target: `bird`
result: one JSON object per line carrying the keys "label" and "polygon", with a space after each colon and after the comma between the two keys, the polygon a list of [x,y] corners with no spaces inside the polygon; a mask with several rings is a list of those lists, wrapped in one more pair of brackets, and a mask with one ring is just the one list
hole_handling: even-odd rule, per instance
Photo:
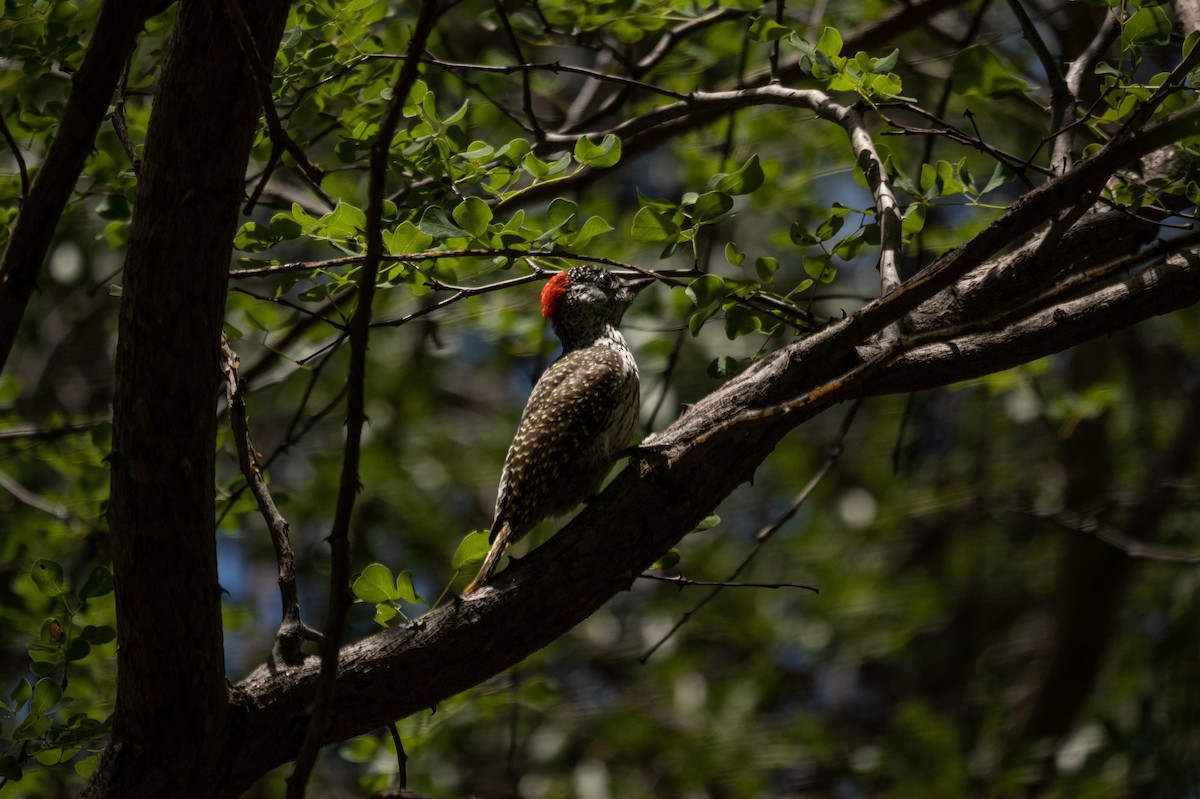
{"label": "bird", "polygon": [[491,577],[504,551],[547,517],[562,515],[596,494],[617,455],[628,446],[637,421],[640,404],[638,368],[634,356],[617,326],[638,291],[654,279],[625,280],[601,268],[585,265],[555,273],[541,291],[541,311],[562,343],[562,354],[538,379],[523,412],[503,466],[489,539],[490,548],[478,573],[462,594],[471,594]]}

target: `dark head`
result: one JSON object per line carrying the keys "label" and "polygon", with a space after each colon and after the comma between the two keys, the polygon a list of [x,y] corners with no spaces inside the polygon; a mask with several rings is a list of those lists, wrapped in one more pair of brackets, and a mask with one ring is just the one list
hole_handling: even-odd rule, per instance
{"label": "dark head", "polygon": [[550,321],[567,351],[591,343],[603,335],[608,328],[615,329],[638,291],[653,280],[624,280],[605,270],[590,266],[579,266],[554,275],[542,290],[541,301],[543,316]]}

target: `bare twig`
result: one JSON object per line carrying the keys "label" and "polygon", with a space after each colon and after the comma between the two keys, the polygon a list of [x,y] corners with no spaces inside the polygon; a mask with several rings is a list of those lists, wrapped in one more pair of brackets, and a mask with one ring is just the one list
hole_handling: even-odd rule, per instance
{"label": "bare twig", "polygon": [[1200,552],[1149,543],[1136,539],[1090,515],[1065,512],[1048,515],[1029,512],[1022,512],[1035,518],[1052,522],[1063,529],[1092,536],[1133,558],[1175,563],[1194,564],[1200,563]]}
{"label": "bare twig", "polygon": [[[528,125],[536,140],[541,141],[544,130],[535,112],[529,72],[522,69],[522,88],[523,108]],[[498,15],[514,56],[519,64],[523,64],[527,62],[517,37],[513,29],[505,8],[500,0],[493,0],[494,9]]]}
{"label": "bare twig", "polygon": [[[899,268],[902,243],[901,212],[882,161],[867,130],[862,116],[855,107],[849,107],[841,114],[839,120],[849,136],[856,159],[872,192],[876,208],[876,217],[880,226],[880,253],[878,267],[881,283],[880,296],[885,296],[899,289],[901,282]],[[900,336],[900,327],[898,322],[885,329],[884,338],[890,340]]]}
{"label": "bare twig", "polygon": [[330,592],[325,635],[321,648],[321,671],[308,727],[287,786],[288,799],[301,799],[330,723],[338,668],[338,653],[345,627],[345,617],[349,607],[350,551],[350,522],[360,485],[359,462],[365,416],[365,389],[366,355],[377,272],[383,256],[382,217],[390,149],[404,104],[418,77],[418,56],[424,49],[438,15],[438,3],[434,0],[423,0],[393,92],[371,151],[366,226],[367,251],[358,282],[358,303],[348,331],[351,348],[347,387],[347,430],[334,519],[329,539],[331,550]]}
{"label": "bare twig", "polygon": [[769,589],[792,588],[807,590],[819,594],[819,589],[808,585],[793,583],[758,583],[696,580],[680,576],[673,576],[658,574],[651,572],[643,572],[639,577],[673,584],[680,588],[691,587],[747,588]]}
{"label": "bare twig", "polygon": [[5,472],[0,471],[0,486],[17,500],[30,507],[48,514],[60,520],[64,521],[70,518],[70,513],[65,505],[46,499],[24,486]]}
{"label": "bare twig", "polygon": [[125,106],[127,95],[128,76],[132,65],[132,52],[120,79],[117,90],[117,95],[111,116],[113,127],[130,161],[131,168],[135,176],[140,176],[141,158],[137,155],[136,150],[129,133],[125,117]]}
{"label": "bare twig", "polygon": [[21,192],[20,197],[23,204],[29,193],[30,181],[25,161],[16,141],[7,125],[2,114],[0,114],[0,134],[8,146],[17,165],[20,178]]}
{"label": "bare twig", "polygon": [[[769,540],[791,519],[837,462],[844,449],[844,440],[863,401],[858,399],[850,408],[843,419],[837,435],[829,448],[826,459],[806,485],[801,490],[782,514],[760,530],[755,537],[755,544],[725,581],[713,584],[713,588],[695,605],[683,614],[671,629],[644,653],[639,660],[643,664],[704,606],[718,595],[722,589],[734,581]],[[796,586],[804,588],[809,586]]]}
{"label": "bare twig", "polygon": [[1051,114],[1049,129],[1056,138],[1053,146],[1050,167],[1055,174],[1062,174],[1070,165],[1071,139],[1069,132],[1063,130],[1069,119],[1073,119],[1077,98],[1071,91],[1059,65],[1039,33],[1020,0],[1008,0],[1008,4],[1021,26],[1025,38],[1039,59],[1051,88],[1050,110]]}
{"label": "bare twig", "polygon": [[311,162],[305,152],[291,137],[283,127],[274,103],[274,98],[270,88],[270,73],[242,11],[238,0],[225,0],[224,4],[235,36],[249,66],[265,117],[269,135],[274,146],[283,150],[293,157],[306,180],[317,195],[332,206],[332,200],[320,186],[324,172]]}
{"label": "bare twig", "polygon": [[289,538],[289,525],[277,508],[267,486],[258,462],[259,456],[253,446],[249,431],[245,398],[245,385],[238,375],[239,358],[232,348],[226,336],[222,336],[223,367],[226,379],[226,391],[231,429],[236,447],[240,469],[256,501],[270,534],[278,565],[278,583],[281,597],[282,619],[276,635],[272,655],[272,662],[276,668],[298,665],[302,660],[301,646],[305,640],[319,640],[319,635],[305,626],[301,621],[294,559]]}
{"label": "bare twig", "polygon": [[403,790],[407,788],[407,767],[408,757],[404,748],[396,723],[391,723],[387,728],[390,734],[396,749],[398,772],[398,780],[399,788]]}
{"label": "bare twig", "polygon": [[83,421],[65,424],[53,427],[29,427],[0,430],[0,442],[18,440],[52,440],[90,430],[100,425],[111,424],[111,418],[106,416]]}
{"label": "bare twig", "polygon": [[1085,50],[1068,67],[1066,78],[1068,91],[1077,99],[1081,96],[1083,89],[1083,82],[1103,56],[1108,47],[1115,41],[1120,32],[1120,21],[1116,15],[1109,11],[1096,35]]}

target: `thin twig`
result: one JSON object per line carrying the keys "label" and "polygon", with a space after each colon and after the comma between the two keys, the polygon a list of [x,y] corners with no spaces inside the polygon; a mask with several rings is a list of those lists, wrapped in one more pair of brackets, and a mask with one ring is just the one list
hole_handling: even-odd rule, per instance
{"label": "thin twig", "polygon": [[119,81],[117,89],[117,95],[111,116],[113,127],[130,161],[132,171],[136,178],[140,175],[141,158],[137,154],[126,124],[125,111],[125,106],[127,95],[129,70],[132,68],[133,54],[131,53]]}
{"label": "thin twig", "polygon": [[0,486],[21,503],[52,516],[62,521],[69,519],[71,514],[65,505],[44,498],[21,484],[5,472],[0,471]]}
{"label": "thin twig", "polygon": [[[1062,131],[1073,114],[1077,99],[1071,91],[1059,64],[1038,32],[1034,23],[1019,0],[1008,0],[1008,4],[1021,27],[1026,41],[1031,46],[1040,62],[1051,89],[1049,130],[1053,132]],[[1070,164],[1071,138],[1068,132],[1055,133],[1056,138],[1053,146],[1050,167],[1055,174],[1063,174]]]}
{"label": "thin twig", "polygon": [[20,177],[21,191],[20,198],[23,205],[28,195],[30,187],[30,180],[24,158],[12,134],[5,121],[2,113],[0,113],[0,132],[8,146],[18,167]]}
{"label": "thin twig", "polygon": [[647,571],[639,575],[642,578],[673,584],[680,588],[691,587],[747,588],[770,589],[791,588],[807,590],[819,594],[819,589],[809,585],[793,583],[758,583],[696,580],[679,576],[662,575]]}
{"label": "thin twig", "polygon": [[695,605],[683,614],[671,629],[639,658],[639,662],[645,664],[651,656],[701,609],[718,595],[727,584],[733,583],[768,541],[791,519],[837,462],[844,450],[844,440],[863,401],[858,399],[851,407],[843,419],[836,437],[830,446],[825,461],[782,514],[760,530],[755,537],[755,544],[726,580],[717,584]]}
{"label": "thin twig", "polygon": [[408,757],[403,745],[397,726],[394,722],[388,725],[388,729],[396,749],[398,772],[398,787],[403,790],[407,788],[407,767]]}
{"label": "thin twig", "polygon": [[239,359],[226,337],[222,335],[223,368],[226,378],[226,390],[230,424],[237,452],[239,466],[269,531],[277,562],[282,614],[281,623],[276,633],[271,662],[277,668],[298,665],[303,659],[301,647],[305,640],[318,640],[319,636],[301,622],[294,556],[290,543],[290,526],[279,511],[267,486],[258,462],[259,456],[253,446],[249,430],[245,397],[245,384],[238,374]]}
{"label": "thin twig", "polygon": [[[521,70],[523,107],[527,122],[536,140],[540,142],[544,134],[544,130],[535,112],[529,70]],[[499,17],[516,61],[520,64],[525,64],[526,60],[518,39],[513,29],[507,13],[501,0],[493,0],[494,9]]]}
{"label": "thin twig", "polygon": [[88,431],[98,426],[111,423],[111,417],[105,416],[79,422],[44,428],[36,427],[14,428],[0,431],[0,442],[7,441],[34,440],[52,440],[82,432]]}
{"label": "thin twig", "polygon": [[1066,512],[1046,515],[1029,511],[1016,511],[1028,516],[1053,523],[1065,530],[1082,533],[1093,537],[1117,549],[1133,558],[1175,563],[1193,564],[1200,563],[1200,552],[1147,543],[1134,538],[1090,515]]}
{"label": "thin twig", "polygon": [[282,126],[270,87],[270,74],[248,23],[243,15],[239,0],[225,0],[224,4],[235,36],[249,67],[263,110],[270,138],[275,146],[284,150],[293,157],[306,181],[322,200],[332,205],[333,201],[320,185],[324,175],[323,171],[311,162],[302,148],[296,143]]}
{"label": "thin twig", "polygon": [[423,0],[393,92],[371,151],[366,224],[367,252],[358,281],[358,302],[348,331],[351,348],[347,382],[346,439],[333,523],[329,539],[331,551],[330,588],[325,637],[321,647],[321,668],[309,724],[287,784],[287,799],[301,799],[332,718],[338,659],[349,604],[350,556],[350,523],[360,485],[359,464],[365,415],[366,356],[377,273],[383,256],[382,221],[390,150],[404,104],[418,77],[418,56],[424,49],[439,13],[437,0]]}

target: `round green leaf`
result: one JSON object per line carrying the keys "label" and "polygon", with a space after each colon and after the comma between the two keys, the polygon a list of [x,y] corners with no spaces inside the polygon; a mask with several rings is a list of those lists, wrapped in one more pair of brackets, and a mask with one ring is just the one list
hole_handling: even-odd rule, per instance
{"label": "round green leaf", "polygon": [[452,557],[451,565],[453,569],[459,570],[467,566],[474,565],[482,562],[490,547],[489,537],[487,531],[473,531],[463,538]]}
{"label": "round green leaf", "polygon": [[62,567],[58,562],[43,558],[38,560],[32,565],[31,576],[35,584],[42,593],[48,596],[55,597],[61,596],[65,591]]}
{"label": "round green leaf", "polygon": [[635,215],[632,226],[632,235],[635,240],[648,243],[666,242],[675,240],[679,233],[679,227],[674,221],[671,214],[667,214],[650,207],[643,207]]}
{"label": "round green leaf", "polygon": [[609,133],[604,136],[600,144],[593,144],[586,136],[582,136],[577,140],[574,150],[575,160],[582,164],[595,168],[609,168],[619,162],[621,154],[621,144],[619,138],[613,134]]}
{"label": "round green leaf", "polygon": [[372,563],[352,582],[352,592],[356,598],[368,603],[378,603],[397,599],[395,584],[395,580],[389,568],[380,563]]}
{"label": "round green leaf", "polygon": [[484,201],[477,197],[469,197],[454,208],[452,214],[455,221],[466,231],[477,237],[483,236],[486,232],[493,215],[492,210]]}
{"label": "round green leaf", "polygon": [[722,217],[733,208],[733,200],[728,194],[718,191],[709,191],[699,196],[695,201],[692,217],[694,224],[702,224]]}
{"label": "round green leaf", "polygon": [[93,568],[77,593],[80,600],[84,600],[109,594],[115,589],[112,573],[106,566],[98,565]]}

